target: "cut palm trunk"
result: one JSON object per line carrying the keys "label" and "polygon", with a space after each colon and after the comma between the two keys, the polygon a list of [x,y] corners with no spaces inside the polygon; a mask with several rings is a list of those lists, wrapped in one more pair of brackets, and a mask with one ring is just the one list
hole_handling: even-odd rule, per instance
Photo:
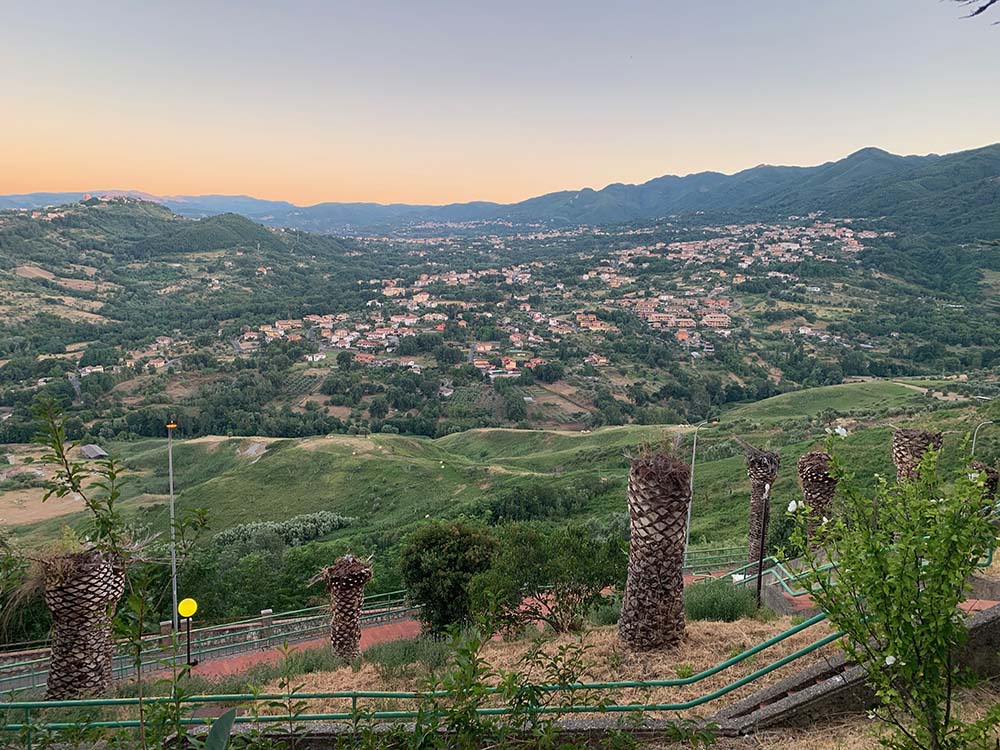
{"label": "cut palm trunk", "polygon": [[44,599],[53,619],[52,643],[46,694],[47,700],[65,700],[103,693],[110,688],[112,681],[112,662],[114,651],[111,622],[116,606],[125,589],[125,567],[117,556],[97,549],[63,555],[43,561],[44,575]]}
{"label": "cut palm trunk", "polygon": [[365,562],[350,554],[337,560],[334,564],[323,569],[310,583],[323,581],[330,599],[330,637],[332,650],[335,655],[348,660],[357,658],[360,654],[360,641],[361,637],[360,618],[364,597],[365,587],[372,577],[372,568]]}
{"label": "cut palm trunk", "polygon": [[670,454],[659,453],[632,459],[627,490],[631,534],[626,588],[619,623],[619,637],[629,648],[640,650],[669,647],[679,642],[684,631],[683,582],[683,559],[688,507],[690,503],[690,467]]}
{"label": "cut palm trunk", "polygon": [[920,463],[928,449],[940,450],[943,443],[943,437],[941,432],[932,432],[909,429],[899,429],[893,434],[892,443],[892,458],[897,471],[897,477],[898,481],[918,479]]}
{"label": "cut palm trunk", "polygon": [[815,450],[801,456],[797,464],[798,471],[804,502],[809,509],[808,536],[812,537],[818,524],[831,514],[831,509],[837,486],[837,480],[830,472],[832,458],[829,454],[821,450]]}
{"label": "cut palm trunk", "polygon": [[760,562],[764,556],[769,524],[770,510],[770,493],[780,465],[780,458],[777,453],[762,451],[744,441],[740,441],[744,448],[747,474],[751,484],[748,563],[758,563],[758,568],[752,575],[761,575]]}

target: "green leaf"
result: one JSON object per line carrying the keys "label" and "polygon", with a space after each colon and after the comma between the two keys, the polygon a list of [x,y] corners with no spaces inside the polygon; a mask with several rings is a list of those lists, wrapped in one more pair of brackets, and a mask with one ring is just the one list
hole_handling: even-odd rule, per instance
{"label": "green leaf", "polygon": [[226,750],[230,742],[232,728],[236,717],[236,709],[233,708],[223,714],[214,721],[210,729],[204,746],[205,750]]}

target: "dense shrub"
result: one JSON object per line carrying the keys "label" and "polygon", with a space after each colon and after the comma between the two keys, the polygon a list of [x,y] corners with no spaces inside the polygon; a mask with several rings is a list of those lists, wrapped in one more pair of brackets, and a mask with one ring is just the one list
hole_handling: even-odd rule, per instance
{"label": "dense shrub", "polygon": [[555,486],[536,484],[509,486],[484,500],[481,506],[487,521],[492,524],[516,521],[543,520],[557,520],[574,516],[583,512],[589,501],[607,491],[608,483],[597,477],[585,477],[568,486]]}
{"label": "dense shrub", "polygon": [[592,608],[588,615],[588,621],[597,626],[608,626],[617,624],[620,618],[621,610],[621,601],[616,598],[610,598]]}
{"label": "dense shrub", "polygon": [[404,676],[412,665],[422,665],[430,673],[438,672],[447,664],[450,648],[448,641],[424,637],[419,638],[385,642],[373,645],[364,651],[364,659],[375,665],[376,670],[384,680],[397,679]]}
{"label": "dense shrub", "polygon": [[468,622],[470,618],[469,585],[473,577],[489,568],[497,549],[497,543],[484,528],[460,521],[452,522],[432,522],[412,533],[404,541],[400,554],[400,567],[406,587],[411,598],[422,606],[421,617],[433,632],[440,632],[453,624]]}
{"label": "dense shrub", "polygon": [[342,516],[326,510],[297,516],[282,522],[263,521],[238,525],[221,532],[214,537],[216,543],[222,546],[227,546],[241,544],[251,546],[255,546],[265,538],[276,537],[288,546],[298,546],[323,536],[335,530],[351,525],[355,519]]}
{"label": "dense shrub", "polygon": [[470,597],[474,612],[502,626],[516,630],[531,622],[544,622],[559,633],[581,628],[589,611],[604,602],[604,590],[624,582],[627,557],[624,544],[617,540],[593,537],[585,526],[579,523],[547,532],[527,523],[514,523],[499,530],[500,550],[491,568],[473,579],[470,589]]}
{"label": "dense shrub", "polygon": [[749,588],[737,585],[725,577],[696,583],[686,588],[684,594],[685,613],[689,620],[705,620],[730,622],[753,615],[756,609],[755,593]]}

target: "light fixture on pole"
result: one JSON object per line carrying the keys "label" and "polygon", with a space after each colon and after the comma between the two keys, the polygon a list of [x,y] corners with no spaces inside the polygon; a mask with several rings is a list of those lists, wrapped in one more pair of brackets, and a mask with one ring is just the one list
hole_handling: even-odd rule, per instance
{"label": "light fixture on pole", "polygon": [[971,451],[971,456],[974,457],[975,455],[977,438],[979,430],[984,426],[995,423],[993,420],[986,420],[977,425],[974,431],[973,436]]}
{"label": "light fixture on pole", "polygon": [[177,582],[175,512],[172,448],[172,438],[173,432],[177,427],[176,421],[171,419],[166,424],[168,435],[168,468],[169,502],[170,541],[171,561],[172,610],[173,630],[176,635],[179,629],[178,613]]}
{"label": "light fixture on pole", "polygon": [[719,423],[719,419],[714,418],[712,419],[703,421],[696,425],[693,438],[693,443],[690,470],[690,484],[689,489],[690,499],[687,511],[687,520],[685,533],[684,560],[686,564],[690,539],[691,519],[691,509],[694,498],[695,463],[697,446],[698,433],[701,428],[709,425],[714,426]]}

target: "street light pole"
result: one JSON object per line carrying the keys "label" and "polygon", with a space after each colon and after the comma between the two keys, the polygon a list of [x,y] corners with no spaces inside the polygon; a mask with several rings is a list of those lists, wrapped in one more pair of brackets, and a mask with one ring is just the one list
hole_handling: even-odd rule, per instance
{"label": "street light pole", "polygon": [[971,450],[971,456],[974,457],[975,456],[977,436],[979,431],[983,426],[994,423],[994,420],[988,420],[980,423],[975,429],[973,434],[973,438]]}
{"label": "street light pole", "polygon": [[179,629],[177,582],[175,512],[172,448],[172,438],[173,432],[177,425],[175,421],[171,420],[166,425],[168,433],[168,466],[169,500],[170,543],[171,555],[172,616],[173,631],[176,635]]}
{"label": "street light pole", "polygon": [[694,496],[695,463],[697,446],[698,433],[702,426],[719,424],[717,419],[703,421],[696,425],[693,438],[693,442],[690,471],[690,480],[689,491],[690,499],[687,511],[687,521],[685,533],[684,557],[685,563],[687,558],[690,538],[691,521],[692,507]]}

